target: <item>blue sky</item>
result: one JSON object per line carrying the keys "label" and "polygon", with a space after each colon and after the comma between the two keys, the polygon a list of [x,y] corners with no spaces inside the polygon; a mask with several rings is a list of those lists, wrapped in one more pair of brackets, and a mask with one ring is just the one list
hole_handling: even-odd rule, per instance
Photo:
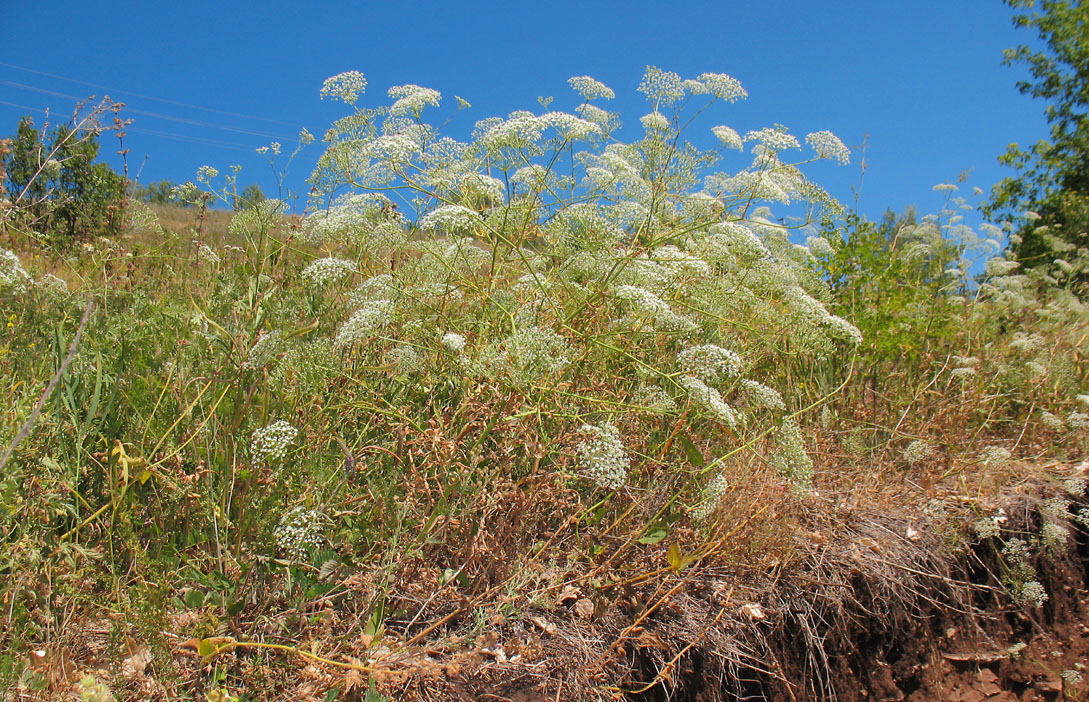
{"label": "blue sky", "polygon": [[[746,101],[718,109],[708,124],[728,124],[740,132],[780,123],[797,135],[828,128],[853,149],[852,165],[816,164],[806,172],[849,205],[861,183],[860,209],[872,217],[916,202],[924,212],[940,209],[943,198],[930,187],[971,171],[962,191],[985,189],[1010,172],[995,161],[1010,142],[1031,143],[1047,136],[1042,103],[1018,94],[1014,84],[1026,71],[1001,65],[1002,50],[1036,38],[1011,26],[1011,11],[999,0],[824,1],[614,2],[277,2],[252,3],[186,2],[9,3],[0,34],[0,134],[11,134],[26,108],[51,108],[56,116],[70,114],[74,96],[107,94],[126,103],[134,120],[128,139],[130,172],[144,181],[194,179],[197,167],[243,165],[240,183],[259,182],[268,193],[276,190],[268,165],[253,149],[275,139],[289,145],[302,126],[320,136],[345,107],[317,97],[324,78],[351,69],[363,71],[369,83],[363,106],[388,104],[385,92],[392,85],[413,83],[440,90],[445,106],[430,114],[432,122],[453,111],[455,94],[469,100],[474,109],[452,122],[453,136],[466,136],[474,120],[537,107],[537,96],[555,96],[554,109],[572,109],[578,101],[565,82],[574,75],[592,75],[618,92],[609,109],[621,111],[627,128],[617,136],[630,141],[642,134],[637,118],[649,110],[635,89],[648,63],[692,78],[705,71],[727,73],[739,79],[751,95]],[[287,184],[299,190],[321,148],[315,143],[292,167]],[[103,141],[103,152],[115,150],[115,142]],[[860,168],[864,140],[866,172]]]}

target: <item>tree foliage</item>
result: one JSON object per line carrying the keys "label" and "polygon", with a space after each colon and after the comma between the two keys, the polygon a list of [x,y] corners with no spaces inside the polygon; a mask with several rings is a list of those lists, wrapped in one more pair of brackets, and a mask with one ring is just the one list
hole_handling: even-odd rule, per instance
{"label": "tree foliage", "polygon": [[[1050,141],[1041,141],[1026,149],[1012,143],[999,162],[1017,170],[1019,175],[1006,178],[996,185],[983,212],[991,217],[1020,218],[1021,226],[1012,242],[1011,249],[1017,260],[1027,267],[1050,266],[1056,258],[1067,259],[1089,243],[1089,114],[1089,2],[1076,0],[1002,0],[1019,12],[1012,18],[1015,26],[1035,31],[1046,47],[1038,50],[1023,44],[1005,52],[1005,65],[1024,64],[1030,71],[1031,79],[1018,82],[1017,87],[1022,93],[1049,102],[1045,112],[1050,128]],[[1036,212],[1042,218],[1024,217],[1026,211]],[[1086,271],[1081,270],[1079,276],[1085,281]]]}
{"label": "tree foliage", "polygon": [[124,179],[106,163],[96,163],[99,151],[96,129],[63,124],[57,125],[44,134],[36,128],[31,117],[25,116],[20,121],[5,163],[7,200],[14,211],[19,227],[51,237],[66,239],[76,239],[115,234],[120,230],[125,192]]}

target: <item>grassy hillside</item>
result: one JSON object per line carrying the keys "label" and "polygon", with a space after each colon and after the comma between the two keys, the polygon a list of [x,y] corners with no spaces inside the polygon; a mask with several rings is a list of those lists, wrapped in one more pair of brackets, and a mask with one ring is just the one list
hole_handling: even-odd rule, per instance
{"label": "grassy hillside", "polygon": [[[287,218],[272,199],[238,214],[133,205],[122,236],[47,249],[14,228],[4,230],[0,293],[7,322],[0,358],[0,445],[11,448],[0,479],[2,680],[20,696],[140,699],[361,699],[448,699],[505,690],[504,698],[615,699],[637,691],[664,696],[698,660],[722,685],[707,700],[739,693],[724,682],[745,672],[759,689],[820,698],[830,684],[803,655],[800,683],[770,665],[762,627],[818,626],[825,610],[800,600],[805,585],[841,608],[827,626],[870,602],[843,587],[881,588],[893,618],[926,600],[985,590],[1009,607],[1038,612],[1048,593],[1034,565],[1065,553],[1086,520],[1080,501],[1086,483],[1073,467],[1089,441],[1088,318],[1079,290],[1054,271],[1022,274],[953,218],[961,200],[939,216],[882,229],[850,216],[778,154],[800,144],[778,128],[748,134],[756,164],[734,175],[713,171],[726,149],[743,145],[737,133],[714,131],[724,145],[706,152],[680,142],[661,76],[651,76],[645,139],[626,146],[608,138],[607,116],[525,113],[492,124],[467,145],[447,143],[421,126],[420,113],[433,96],[408,90],[387,112],[356,111],[334,127],[315,176],[331,197],[304,220]],[[740,96],[729,77],[706,74],[685,89],[713,104]],[[805,199],[810,228],[784,226],[759,202]],[[1040,498],[1015,518],[998,511],[1029,476]],[[965,552],[987,559],[987,577],[950,579]],[[820,132],[807,140],[817,157],[846,158],[836,137]],[[990,254],[983,276],[972,276],[972,252]],[[821,634],[809,632],[807,655],[824,656]],[[583,167],[577,183],[555,165]],[[957,586],[931,596],[941,579]]]}

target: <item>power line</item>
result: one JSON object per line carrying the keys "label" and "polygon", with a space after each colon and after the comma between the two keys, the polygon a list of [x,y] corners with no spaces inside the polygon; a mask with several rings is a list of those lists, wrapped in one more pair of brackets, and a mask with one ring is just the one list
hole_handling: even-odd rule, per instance
{"label": "power line", "polygon": [[117,93],[127,94],[146,99],[182,107],[191,108],[208,112],[249,119],[253,119],[295,128],[302,129],[299,125],[269,118],[228,111],[151,96],[121,89],[117,89],[48,72],[16,65],[0,61],[0,65],[10,68],[70,82]]}
{"label": "power line", "polygon": [[[197,136],[176,134],[138,127],[128,126],[125,131],[139,133],[179,141],[243,151],[253,151],[256,147],[250,145],[211,139]],[[43,114],[48,114],[50,110],[20,104],[7,101],[0,100],[1,105]]]}
{"label": "power line", "polygon": [[[126,106],[125,111],[133,114],[207,128],[215,129],[276,140],[290,141],[296,138],[295,136],[285,136],[267,132],[263,132],[202,121],[142,110]],[[85,99],[77,96],[19,83],[0,79],[0,85],[34,92],[60,98],[69,99],[79,102]]]}

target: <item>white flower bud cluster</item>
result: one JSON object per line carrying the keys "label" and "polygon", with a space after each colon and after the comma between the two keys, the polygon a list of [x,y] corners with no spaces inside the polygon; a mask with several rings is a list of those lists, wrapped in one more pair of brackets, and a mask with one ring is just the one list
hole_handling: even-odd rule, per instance
{"label": "white flower bud cluster", "polygon": [[742,362],[740,356],[734,352],[712,344],[706,344],[686,348],[678,354],[677,359],[680,366],[685,373],[709,384],[717,384],[727,379],[734,378],[740,374]]}
{"label": "white flower bud cluster", "polygon": [[714,126],[711,131],[718,140],[727,148],[738,150],[742,150],[744,147],[742,139],[737,131],[727,126]]}
{"label": "white flower bud cluster", "polygon": [[28,273],[24,270],[18,257],[15,253],[4,248],[0,253],[0,289],[11,290],[15,292],[23,292],[32,281]]}
{"label": "white flower bud cluster", "polygon": [[713,515],[726,491],[730,485],[728,480],[724,474],[719,473],[704,487],[701,493],[702,499],[700,503],[692,512],[693,518],[699,522],[703,522]]}
{"label": "white flower bud cluster", "polygon": [[442,345],[449,351],[456,354],[460,354],[464,350],[466,343],[466,338],[461,334],[455,332],[449,331],[443,335],[441,341]]}
{"label": "white flower bud cluster", "polygon": [[339,347],[348,346],[369,337],[375,332],[389,324],[393,319],[395,307],[393,301],[382,299],[367,301],[349,317],[349,318],[339,329],[334,344]]}
{"label": "white flower bud cluster", "polygon": [[787,478],[798,488],[808,488],[811,484],[813,473],[813,464],[805,450],[803,437],[795,420],[791,418],[784,421],[774,433],[778,449],[772,457],[771,462],[783,476]]}
{"label": "white flower bud cluster", "polygon": [[50,297],[66,297],[69,293],[68,284],[62,279],[50,273],[45,273],[35,284],[38,288],[42,290]]}
{"label": "white flower bud cluster", "polygon": [[979,459],[983,464],[992,467],[1003,467],[1009,464],[1012,458],[1012,454],[1008,448],[997,446],[987,446],[980,452]]}
{"label": "white flower bud cluster", "polygon": [[719,421],[732,428],[736,427],[739,421],[736,411],[725,402],[718,390],[705,384],[702,380],[691,376],[683,376],[677,381],[687,392],[692,401],[707,411]]}
{"label": "white flower bud cluster", "polygon": [[533,326],[516,330],[503,341],[504,355],[502,362],[507,371],[523,382],[531,383],[543,378],[556,376],[570,363],[569,346],[567,340],[552,329]]}
{"label": "white flower bud cluster", "polygon": [[600,425],[583,425],[579,431],[588,437],[577,445],[578,460],[581,467],[596,484],[608,489],[618,489],[626,482],[630,459],[621,441],[618,429],[610,423],[604,423]]}
{"label": "white flower bud cluster", "polygon": [[365,91],[367,83],[365,75],[358,71],[348,71],[326,79],[320,92],[321,99],[330,98],[338,99],[350,105],[354,105],[359,95]]}
{"label": "white flower bud cluster", "polygon": [[568,83],[572,89],[578,93],[587,101],[600,98],[607,99],[613,99],[615,95],[614,91],[603,84],[589,76],[580,76],[568,78]]}
{"label": "white flower bud cluster", "polygon": [[334,257],[323,257],[315,260],[302,270],[300,277],[310,285],[316,287],[339,282],[358,270],[354,262]]}
{"label": "white flower bud cluster", "polygon": [[426,106],[438,106],[442,100],[439,91],[410,84],[401,86],[393,86],[388,91],[389,97],[394,98],[395,102],[389,108],[390,115],[395,117],[418,116]]}
{"label": "white flower bud cluster", "polygon": [[197,251],[197,258],[214,266],[220,263],[221,259],[218,253],[206,244],[199,244]]}
{"label": "white flower bud cluster", "polygon": [[770,128],[764,128],[759,130],[752,130],[746,133],[744,140],[757,142],[770,152],[777,152],[792,149],[799,149],[800,145],[796,137],[780,129]]}
{"label": "white flower bud cluster", "polygon": [[634,395],[633,399],[633,403],[639,407],[662,413],[676,412],[677,408],[676,402],[672,399],[668,393],[661,388],[652,384],[648,384],[639,388]]}
{"label": "white flower bud cluster", "polygon": [[1067,427],[1072,431],[1084,432],[1089,430],[1089,414],[1078,412],[1070,412],[1067,416],[1065,420]]}
{"label": "white flower bud cluster", "polygon": [[423,358],[415,348],[406,344],[395,346],[385,353],[385,357],[388,363],[396,367],[397,371],[403,374],[407,374],[419,372],[423,370],[425,366]]}
{"label": "white flower bud cluster", "polygon": [[747,394],[750,405],[754,408],[759,409],[765,409],[773,411],[785,411],[786,406],[781,394],[776,390],[753,380],[744,379],[740,381],[740,388]]}
{"label": "white flower bud cluster", "polygon": [[640,118],[641,125],[649,132],[664,131],[669,130],[671,125],[669,119],[656,110]]}
{"label": "white flower bud cluster", "polygon": [[841,166],[850,163],[850,151],[837,136],[830,131],[825,130],[808,134],[805,139],[818,156],[823,159],[836,160]]}
{"label": "white flower bud cluster", "polygon": [[749,97],[748,93],[737,79],[725,74],[715,73],[704,73],[697,77],[706,90],[718,98],[730,102]]}
{"label": "white flower bud cluster", "polygon": [[916,439],[909,443],[903,453],[903,458],[906,463],[913,466],[926,460],[933,454],[934,448],[927,442],[920,439]]}
{"label": "white flower bud cluster", "polygon": [[424,216],[420,221],[420,228],[424,230],[436,230],[444,232],[461,232],[470,231],[484,226],[484,222],[479,213],[461,205],[443,205]]}
{"label": "white flower bud cluster", "polygon": [[296,560],[301,560],[307,557],[309,552],[322,545],[325,540],[324,532],[328,524],[328,519],[319,511],[298,506],[283,514],[273,533],[278,547],[285,555]]}
{"label": "white flower bud cluster", "polygon": [[652,66],[648,66],[643,79],[638,87],[639,92],[644,93],[649,101],[667,106],[672,105],[686,94],[685,82],[678,74],[660,69]]}
{"label": "white flower bud cluster", "polygon": [[282,334],[278,329],[262,334],[250,349],[247,359],[243,365],[243,369],[254,369],[263,368],[286,348],[286,342]]}
{"label": "white flower bud cluster", "polygon": [[296,439],[298,435],[298,430],[285,420],[280,420],[254,431],[251,438],[250,449],[255,461],[265,461],[272,463],[283,460],[286,456],[288,448]]}
{"label": "white flower bud cluster", "polygon": [[614,291],[615,297],[627,303],[631,310],[637,315],[650,318],[669,316],[673,314],[669,305],[655,294],[641,287],[630,285],[620,285]]}

